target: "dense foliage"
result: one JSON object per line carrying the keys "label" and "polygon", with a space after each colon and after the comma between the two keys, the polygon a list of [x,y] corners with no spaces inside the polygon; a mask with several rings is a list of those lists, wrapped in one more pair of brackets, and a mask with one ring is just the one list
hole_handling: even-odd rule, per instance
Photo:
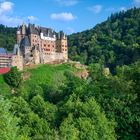
{"label": "dense foliage", "polygon": [[10,71],[4,75],[5,82],[9,85],[15,88],[18,88],[20,85],[22,80],[21,75],[22,74],[18,71],[17,67],[12,67]]}
{"label": "dense foliage", "polygon": [[8,100],[4,100],[1,95],[0,98],[0,139],[3,140],[19,140],[18,127],[17,128],[18,121],[16,117],[9,111],[11,106],[10,102]]}
{"label": "dense foliage", "polygon": [[4,47],[5,48],[9,51],[12,51],[15,43],[16,41],[16,28],[9,27],[3,26],[5,25],[0,25],[0,47]]}
{"label": "dense foliage", "polygon": [[[110,75],[106,76],[103,75],[103,66],[99,64],[93,64],[89,66],[90,75],[87,80],[83,80],[78,78],[73,75],[72,71],[76,71],[69,65],[51,66],[47,65],[45,66],[39,66],[38,68],[26,70],[24,73],[24,75],[28,73],[28,79],[20,84],[21,85],[14,94],[7,94],[8,91],[0,91],[1,95],[5,98],[9,98],[6,100],[0,100],[1,104],[10,104],[10,111],[9,106],[5,105],[5,109],[1,111],[0,117],[5,115],[6,110],[11,118],[12,117],[13,122],[5,122],[5,119],[1,122],[8,123],[15,123],[8,128],[12,131],[11,126],[14,130],[18,130],[13,133],[7,134],[12,136],[10,138],[17,136],[22,140],[34,140],[38,139],[43,140],[51,140],[55,139],[62,140],[109,140],[118,139],[123,140],[128,139],[135,140],[139,139],[140,133],[140,89],[139,85],[140,77],[140,61],[129,66],[117,67],[117,74],[114,76]],[[55,84],[51,84],[52,80],[56,81],[57,78],[54,80],[56,71],[59,76],[59,84],[56,86]],[[51,71],[52,79],[45,80],[49,75],[50,69]],[[46,70],[48,71],[48,76],[47,73],[42,77],[41,73]],[[35,82],[37,76],[39,80],[39,75],[42,81]],[[5,137],[5,133],[1,132],[3,137]],[[36,77],[34,77],[35,72],[36,73]],[[11,124],[5,124],[8,126]],[[14,119],[17,118],[18,120]]]}
{"label": "dense foliage", "polygon": [[[89,64],[88,69],[89,77],[86,79],[81,79],[75,76],[75,72],[79,72],[83,69],[74,68],[72,63],[57,65],[39,65],[33,68],[27,68],[20,74],[16,68],[12,68],[8,74],[4,75],[0,75],[0,105],[0,139],[5,140],[117,140],[139,140],[140,136],[140,75],[139,44],[139,36],[140,10],[135,8],[124,12],[113,15],[105,22],[90,30],[80,33],[71,35],[69,38],[70,42],[70,55],[72,59],[79,60],[84,63]],[[105,72],[104,66],[110,66],[115,73],[112,75],[109,71]],[[21,81],[21,75],[23,80]]]}
{"label": "dense foliage", "polygon": [[125,64],[130,64],[134,62],[140,58],[140,9],[134,8],[124,12],[124,11],[112,15],[104,22],[95,26],[93,29],[84,31],[80,33],[76,33],[71,35],[68,37],[69,49],[69,55],[72,60],[76,60],[86,64],[97,63],[101,63],[108,67],[110,67],[112,71],[113,71],[116,66],[119,65],[121,66]]}

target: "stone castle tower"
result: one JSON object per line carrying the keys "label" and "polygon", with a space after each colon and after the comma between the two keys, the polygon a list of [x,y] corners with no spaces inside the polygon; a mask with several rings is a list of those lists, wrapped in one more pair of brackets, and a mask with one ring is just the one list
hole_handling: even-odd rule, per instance
{"label": "stone castle tower", "polygon": [[10,65],[14,66],[18,66],[16,67],[20,70],[23,70],[23,57],[20,52],[19,46],[16,44],[15,43],[14,50],[12,58],[12,64]]}
{"label": "stone castle tower", "polygon": [[13,66],[22,67],[20,63],[21,62],[23,66],[30,64],[37,64],[41,63],[46,64],[44,63],[62,62],[66,62],[68,59],[68,50],[67,37],[64,33],[63,31],[57,32],[59,33],[56,32],[52,29],[43,27],[35,26],[34,24],[30,24],[27,26],[24,24],[18,28],[17,33],[17,44],[15,45],[14,52],[16,49],[18,53],[14,54],[13,57]]}

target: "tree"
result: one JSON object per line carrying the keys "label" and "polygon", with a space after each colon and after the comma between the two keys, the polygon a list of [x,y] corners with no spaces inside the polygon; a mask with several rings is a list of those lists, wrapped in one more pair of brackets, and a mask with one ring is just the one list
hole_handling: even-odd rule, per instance
{"label": "tree", "polygon": [[8,100],[4,100],[0,95],[0,139],[3,140],[20,140],[19,134],[18,133],[18,129],[17,124],[18,126],[18,121],[16,117],[14,117],[14,115],[9,111],[10,109],[10,102]]}
{"label": "tree", "polygon": [[36,96],[35,95],[31,101],[30,100],[30,105],[32,109],[34,112],[34,113],[38,114],[39,117],[44,119],[52,125],[50,126],[56,126],[55,121],[57,114],[57,107],[54,105],[48,102],[45,102],[43,98],[39,95]]}
{"label": "tree", "polygon": [[41,118],[36,114],[33,112],[31,112],[23,116],[21,121],[20,123],[21,131],[20,129],[21,134],[29,137],[33,139],[42,139],[51,140],[53,136],[53,132],[51,128],[50,130],[50,127],[47,121],[42,118]]}
{"label": "tree", "polygon": [[16,36],[16,32],[17,28],[9,27],[3,26],[5,25],[0,25],[0,47],[4,47],[5,48],[9,51],[12,51],[15,43],[16,43],[16,39],[15,41]]}
{"label": "tree", "polygon": [[92,80],[86,88],[86,96],[88,96],[88,98],[93,97],[94,97],[96,101],[100,104],[101,108],[105,113],[107,118],[110,120],[115,120],[116,124],[115,130],[118,139],[138,139],[139,135],[139,127],[138,127],[140,123],[139,106],[139,89],[137,92],[138,83],[140,75],[138,71],[139,71],[139,65],[137,62],[137,66],[128,66],[118,67],[117,70],[117,75],[113,76],[109,75],[110,76],[106,77],[101,76],[101,77],[98,81]]}
{"label": "tree", "polygon": [[133,8],[126,11],[121,12],[113,14],[105,21],[100,24],[97,24],[96,26],[89,30],[84,31],[79,33],[75,33],[71,35],[68,36],[69,50],[69,55],[70,59],[74,60],[79,61],[86,64],[98,63],[103,62],[104,65],[110,68],[113,73],[114,71],[116,66],[119,65],[121,66],[125,64],[127,65],[132,63],[140,59],[140,34],[139,30],[140,28],[139,26],[140,8]]}
{"label": "tree", "polygon": [[79,131],[75,126],[73,122],[74,120],[73,119],[73,115],[72,114],[68,114],[68,116],[69,117],[65,118],[60,127],[60,139],[63,140],[79,140]]}
{"label": "tree", "polygon": [[22,79],[21,74],[22,73],[18,71],[17,67],[12,67],[10,71],[11,72],[6,73],[4,76],[5,82],[9,85],[14,88],[18,88],[20,86]]}
{"label": "tree", "polygon": [[[67,140],[77,139],[88,140],[102,140],[100,139],[109,140],[115,140],[114,123],[108,120],[103,112],[102,113],[99,106],[96,102],[94,98],[91,98],[86,101],[81,101],[81,100],[76,94],[72,94],[68,100],[63,106],[61,109],[66,112],[62,112],[62,114],[65,114],[65,118],[66,117],[60,126],[60,130],[63,137]],[[71,129],[66,129],[69,128]],[[74,132],[73,134],[71,133]]]}

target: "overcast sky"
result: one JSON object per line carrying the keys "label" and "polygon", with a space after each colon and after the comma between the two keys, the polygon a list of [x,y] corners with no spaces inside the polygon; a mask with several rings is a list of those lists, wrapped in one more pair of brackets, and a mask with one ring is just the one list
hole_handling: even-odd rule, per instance
{"label": "overcast sky", "polygon": [[135,6],[138,7],[140,6],[140,0],[7,0],[0,0],[0,24],[3,24],[9,26],[15,26],[19,25],[23,23],[34,23],[40,26],[50,27],[55,29],[56,31],[60,30],[64,30],[67,34],[70,34],[74,32],[79,32],[94,27],[96,24],[101,22],[107,19],[107,17],[111,15],[111,13],[114,13],[122,10],[126,10]]}

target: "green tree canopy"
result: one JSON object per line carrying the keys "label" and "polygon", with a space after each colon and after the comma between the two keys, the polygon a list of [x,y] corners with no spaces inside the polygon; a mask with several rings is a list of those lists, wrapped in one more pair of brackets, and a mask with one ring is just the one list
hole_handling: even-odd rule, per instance
{"label": "green tree canopy", "polygon": [[18,133],[18,121],[16,117],[9,111],[10,109],[10,107],[11,105],[9,100],[4,100],[0,95],[0,139],[3,140],[20,140],[20,137]]}
{"label": "green tree canopy", "polygon": [[17,88],[20,86],[22,79],[21,74],[22,73],[18,71],[17,67],[12,67],[10,71],[4,75],[5,82],[12,87]]}

